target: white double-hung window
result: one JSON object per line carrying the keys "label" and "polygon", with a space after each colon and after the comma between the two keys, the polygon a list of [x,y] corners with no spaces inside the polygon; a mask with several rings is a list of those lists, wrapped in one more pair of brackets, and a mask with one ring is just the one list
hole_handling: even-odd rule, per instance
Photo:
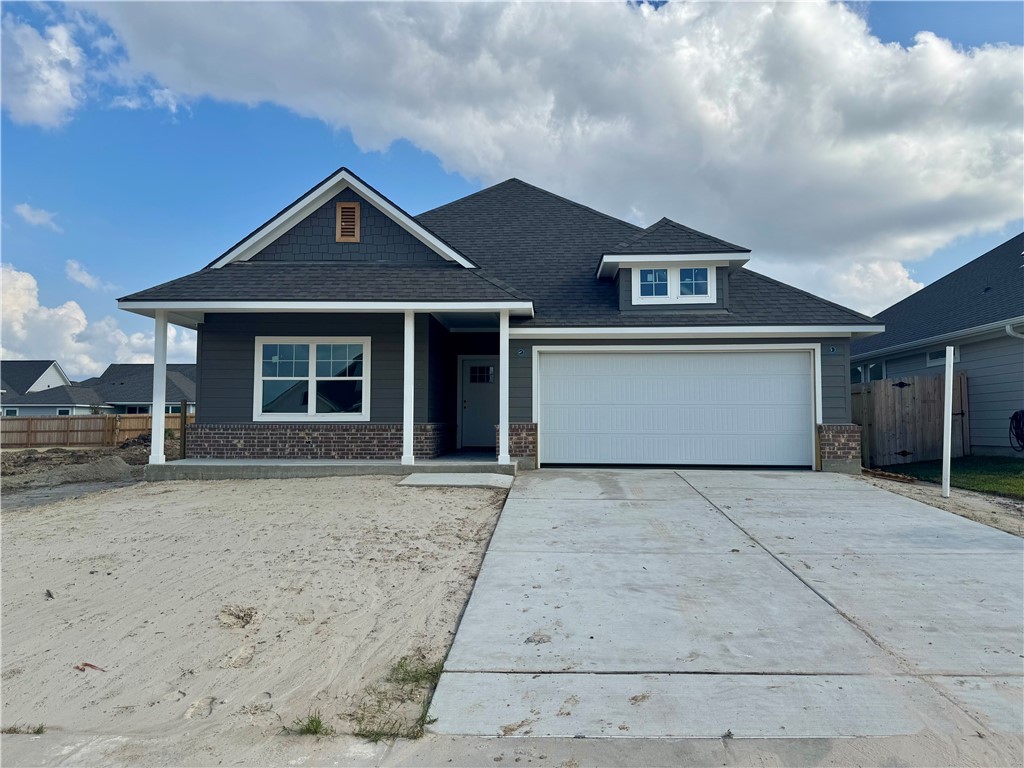
{"label": "white double-hung window", "polygon": [[633,267],[633,303],[637,305],[650,304],[660,304],[715,303],[717,298],[715,265],[667,264],[641,264]]}
{"label": "white double-hung window", "polygon": [[369,393],[370,339],[366,337],[322,337],[306,338],[284,337],[256,337],[256,360],[253,420],[270,421],[369,421]]}

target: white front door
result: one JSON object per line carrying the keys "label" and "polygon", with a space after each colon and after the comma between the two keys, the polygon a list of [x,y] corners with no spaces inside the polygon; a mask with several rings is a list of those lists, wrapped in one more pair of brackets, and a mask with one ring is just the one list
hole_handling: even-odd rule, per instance
{"label": "white front door", "polygon": [[461,447],[481,447],[494,448],[496,444],[496,428],[499,408],[498,357],[466,357],[461,360]]}
{"label": "white front door", "polygon": [[814,428],[814,382],[811,353],[807,351],[769,351],[555,352],[540,354],[539,377],[539,443],[542,463],[677,465],[779,465],[809,467],[813,462]]}

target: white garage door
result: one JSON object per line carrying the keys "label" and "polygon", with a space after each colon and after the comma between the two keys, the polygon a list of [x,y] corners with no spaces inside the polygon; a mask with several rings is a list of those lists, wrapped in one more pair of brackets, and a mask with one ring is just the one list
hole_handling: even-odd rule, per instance
{"label": "white garage door", "polygon": [[614,464],[777,465],[812,466],[814,413],[812,359],[809,351],[664,352],[544,352],[539,355],[539,447],[541,463]]}

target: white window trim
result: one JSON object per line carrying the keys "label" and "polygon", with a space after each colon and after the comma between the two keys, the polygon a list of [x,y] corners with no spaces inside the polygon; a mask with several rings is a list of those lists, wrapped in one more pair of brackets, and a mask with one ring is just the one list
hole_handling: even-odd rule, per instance
{"label": "white window trim", "polygon": [[[255,337],[254,361],[253,421],[260,422],[369,422],[370,415],[371,337],[265,336]],[[310,413],[266,414],[262,413],[262,344],[308,344],[310,348],[310,361],[308,378],[310,395],[308,409],[315,409],[315,344],[363,344],[363,389],[362,412],[358,414],[337,413],[327,414]]]}
{"label": "white window trim", "polygon": [[[651,262],[631,265],[632,275],[632,301],[634,306],[657,304],[714,304],[717,300],[717,268],[709,263],[683,263],[679,262],[663,263]],[[668,269],[668,281],[669,295],[664,297],[645,297],[640,295],[640,271],[647,269]],[[680,294],[680,271],[683,267],[687,269],[700,268],[708,268],[708,296],[688,296]]]}
{"label": "white window trim", "polygon": [[[19,415],[19,410],[15,407],[5,407],[3,411],[3,415],[6,416],[15,417]],[[14,413],[10,413],[11,410]]]}
{"label": "white window trim", "polygon": [[[64,408],[56,408],[56,416],[68,416],[72,415],[71,408],[66,407]],[[64,413],[61,412],[64,411]]]}
{"label": "white window trim", "polygon": [[[926,363],[926,367],[939,367],[945,365],[945,356],[944,356],[933,361],[931,358],[932,353],[939,352],[945,352],[945,347],[937,349],[933,349],[925,351]],[[960,346],[954,346],[953,360],[954,364],[960,362]]]}

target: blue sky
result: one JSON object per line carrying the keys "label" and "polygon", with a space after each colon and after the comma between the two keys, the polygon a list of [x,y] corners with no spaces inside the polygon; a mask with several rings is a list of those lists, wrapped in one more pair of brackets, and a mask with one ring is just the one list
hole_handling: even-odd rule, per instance
{"label": "blue sky", "polygon": [[[588,193],[602,184],[575,182],[568,170],[580,159],[566,157],[563,175],[540,164],[516,160],[515,152],[494,139],[497,129],[483,130],[480,143],[498,145],[490,154],[445,145],[444,131],[420,134],[389,122],[374,135],[367,117],[352,120],[358,143],[349,127],[344,98],[322,114],[269,92],[249,102],[237,96],[238,83],[192,82],[152,45],[146,48],[145,7],[121,9],[102,19],[63,7],[5,3],[5,37],[35,33],[47,40],[47,27],[66,26],[81,54],[79,62],[62,66],[83,71],[71,96],[64,94],[58,118],[25,118],[31,104],[15,115],[6,101],[2,121],[2,261],[34,278],[39,287],[34,330],[25,331],[5,314],[4,351],[23,356],[60,356],[61,344],[44,345],[48,317],[68,302],[75,302],[84,316],[53,325],[53,334],[80,333],[89,343],[68,346],[65,354],[81,358],[65,364],[79,376],[118,359],[145,359],[146,349],[149,322],[115,310],[115,297],[197,270],[337,166],[347,165],[407,210],[418,213],[513,174],[644,224],[668,215],[730,239],[735,229],[719,211],[731,207],[727,183],[707,182],[724,197],[716,206],[692,203],[662,210],[638,191]],[[985,44],[1021,45],[1024,34],[1024,3],[869,3],[852,7],[882,42],[912,47],[916,33],[930,29],[962,52]],[[1020,216],[1006,215],[1004,206],[986,220],[988,232],[973,232],[969,222],[954,230],[936,226],[890,236],[912,255],[891,261],[906,266],[906,285],[930,282],[1022,230]],[[768,255],[764,270],[801,284],[792,276],[809,275],[801,286],[856,306],[857,293],[841,292],[853,280],[865,296],[871,293],[870,266],[835,286],[827,282],[824,256],[819,277],[785,260],[783,239],[768,237],[761,244],[756,227],[742,236],[757,258],[760,246]],[[107,315],[128,339],[105,345],[95,331],[109,332],[115,325],[97,325]],[[5,99],[11,65],[5,51]],[[185,343],[175,351],[179,360],[189,356]],[[884,253],[884,240],[864,246]],[[286,89],[302,91],[303,80],[295,80]],[[969,204],[985,211],[984,195]],[[5,286],[5,304],[14,307],[21,300],[9,298]],[[600,99],[595,96],[589,110],[599,112]],[[189,56],[183,36],[181,57]]]}

